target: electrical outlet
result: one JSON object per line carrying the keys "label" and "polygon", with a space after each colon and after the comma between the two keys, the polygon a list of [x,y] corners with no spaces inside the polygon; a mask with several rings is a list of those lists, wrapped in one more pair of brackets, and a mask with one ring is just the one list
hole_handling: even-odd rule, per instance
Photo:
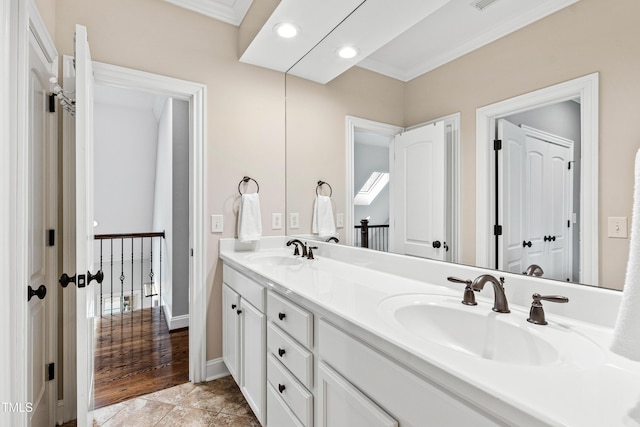
{"label": "electrical outlet", "polygon": [[344,226],[344,215],[343,213],[339,213],[337,214],[336,215],[336,228],[343,228]]}
{"label": "electrical outlet", "polygon": [[290,213],[289,218],[289,228],[292,229],[298,229],[299,227],[299,213]]}
{"label": "electrical outlet", "polygon": [[627,238],[628,236],[627,217],[608,217],[608,237],[613,238]]}
{"label": "electrical outlet", "polygon": [[214,233],[222,233],[223,231],[223,215],[211,215],[211,232]]}
{"label": "electrical outlet", "polygon": [[272,213],[272,229],[274,230],[278,230],[282,229],[282,214],[280,213]]}

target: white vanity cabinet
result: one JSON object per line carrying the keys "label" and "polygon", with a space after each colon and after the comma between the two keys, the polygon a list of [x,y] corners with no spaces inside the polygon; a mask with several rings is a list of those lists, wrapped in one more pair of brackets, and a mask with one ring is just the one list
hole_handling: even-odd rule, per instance
{"label": "white vanity cabinet", "polygon": [[240,388],[249,405],[260,422],[264,425],[266,418],[266,317],[264,313],[264,287],[233,269],[225,265],[223,271],[223,359],[227,367]]}
{"label": "white vanity cabinet", "polygon": [[313,314],[305,309],[272,291],[267,292],[267,315],[268,319],[267,334],[267,367],[268,389],[267,404],[269,409],[267,413],[267,426],[272,427],[278,427],[288,425],[310,427],[314,425],[314,401],[312,392],[313,382]]}

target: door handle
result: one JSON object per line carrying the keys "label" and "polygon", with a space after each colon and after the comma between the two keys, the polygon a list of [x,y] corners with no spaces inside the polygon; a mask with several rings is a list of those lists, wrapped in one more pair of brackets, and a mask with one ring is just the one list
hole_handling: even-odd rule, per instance
{"label": "door handle", "polygon": [[65,273],[63,273],[60,278],[59,281],[60,285],[64,288],[66,288],[69,284],[70,283],[76,283],[76,275],[72,276],[69,276]]}
{"label": "door handle", "polygon": [[[532,245],[531,241],[523,241],[523,247],[529,247],[529,249]],[[545,240],[546,242],[546,238],[545,236]]]}
{"label": "door handle", "polygon": [[28,289],[28,301],[30,301],[34,295],[35,296],[36,296],[41,300],[45,298],[47,290],[46,291],[46,286],[42,283],[38,288],[37,290],[33,290],[33,289],[29,284]]}
{"label": "door handle", "polygon": [[89,285],[91,281],[96,280],[97,283],[100,284],[102,283],[104,278],[104,274],[102,270],[98,270],[96,274],[92,275],[88,270],[87,273],[87,285]]}
{"label": "door handle", "polygon": [[441,247],[441,242],[437,240],[432,243],[433,248],[437,249]]}

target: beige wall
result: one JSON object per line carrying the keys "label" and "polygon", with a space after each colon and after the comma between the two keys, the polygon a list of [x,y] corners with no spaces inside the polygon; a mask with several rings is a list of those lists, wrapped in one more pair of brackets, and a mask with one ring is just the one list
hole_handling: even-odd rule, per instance
{"label": "beige wall", "polygon": [[608,216],[628,216],[630,221],[633,187],[633,164],[635,153],[640,147],[640,129],[634,125],[640,114],[640,57],[638,44],[640,29],[636,19],[640,16],[640,2],[633,0],[606,2],[595,0],[582,0],[577,3],[521,30],[415,79],[407,84],[406,124],[410,125],[455,112],[461,112],[461,172],[462,192],[461,199],[463,262],[473,263],[475,259],[475,113],[477,108],[541,88],[595,72],[600,72],[600,282],[602,286],[621,289],[624,281],[629,241],[625,239],[611,239],[606,236],[606,222]]}
{"label": "beige wall", "polygon": [[[346,150],[345,145],[345,115],[353,116],[401,126],[404,119],[404,83],[360,68],[353,68],[326,85],[319,84],[293,76],[287,76],[286,114],[287,126],[286,152],[287,182],[287,212],[298,212],[300,220],[300,228],[296,230],[288,230],[290,234],[309,234],[311,230],[312,213],[317,180],[323,180],[330,184],[333,190],[332,198],[334,203],[335,213],[345,213]],[[345,229],[338,229],[342,241]]]}
{"label": "beige wall", "polygon": [[[236,237],[237,184],[245,174],[259,181],[264,230],[264,235],[283,234],[270,229],[271,212],[285,212],[284,177],[284,74],[240,63],[237,59],[237,27],[190,12],[160,0],[57,0],[55,42],[61,54],[73,55],[72,43],[75,23],[87,26],[93,60],[207,84],[207,180],[206,185],[207,205],[206,216],[223,213],[225,230],[221,237]],[[221,235],[207,233],[207,295],[202,296],[208,300],[207,321],[207,360],[221,357],[221,264],[218,260],[218,240]]]}

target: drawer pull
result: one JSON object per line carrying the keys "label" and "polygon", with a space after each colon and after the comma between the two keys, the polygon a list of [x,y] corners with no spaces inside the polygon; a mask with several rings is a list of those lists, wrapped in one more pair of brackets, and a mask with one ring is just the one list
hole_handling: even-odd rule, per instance
{"label": "drawer pull", "polygon": [[278,384],[278,389],[281,394],[285,391],[286,388],[285,385],[281,384]]}
{"label": "drawer pull", "polygon": [[278,351],[279,356],[281,357],[286,353],[285,349],[281,348],[279,348]]}
{"label": "drawer pull", "polygon": [[237,305],[236,304],[232,304],[231,307],[231,309],[236,309]]}
{"label": "drawer pull", "polygon": [[281,321],[285,319],[286,316],[285,313],[280,312],[278,315],[278,316]]}
{"label": "drawer pull", "polygon": [[239,316],[242,312],[243,311],[239,309],[238,311],[237,309],[237,313]]}

